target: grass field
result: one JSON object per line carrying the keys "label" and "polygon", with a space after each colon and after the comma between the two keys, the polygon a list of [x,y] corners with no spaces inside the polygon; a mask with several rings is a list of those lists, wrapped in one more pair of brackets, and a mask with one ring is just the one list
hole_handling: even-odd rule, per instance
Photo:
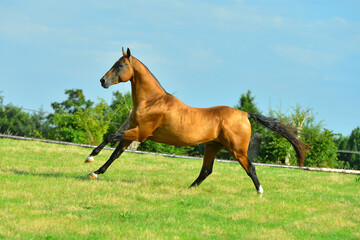
{"label": "grass field", "polygon": [[239,165],[215,162],[213,174],[198,188],[187,188],[198,177],[202,162],[198,160],[187,160],[125,153],[97,180],[88,179],[86,175],[100,167],[112,152],[105,150],[98,156],[94,164],[83,164],[84,160],[91,150],[85,148],[16,140],[0,139],[0,239],[243,239],[360,239],[360,176],[262,167],[257,167],[257,173],[264,190],[263,196],[259,198],[250,179]]}

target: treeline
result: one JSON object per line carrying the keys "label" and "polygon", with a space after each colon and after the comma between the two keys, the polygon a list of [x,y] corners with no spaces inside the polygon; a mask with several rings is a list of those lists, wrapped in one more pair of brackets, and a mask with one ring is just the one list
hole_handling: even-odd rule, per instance
{"label": "treeline", "polygon": [[[72,89],[64,91],[68,98],[64,101],[51,103],[54,113],[47,113],[41,110],[29,113],[18,107],[11,104],[3,105],[4,97],[0,95],[0,132],[6,134],[58,140],[97,145],[109,134],[116,132],[127,118],[132,108],[132,101],[130,93],[123,94],[117,91],[113,93],[113,97],[110,105],[100,98],[96,103],[86,99],[81,89]],[[335,133],[323,127],[323,122],[316,122],[312,108],[302,108],[298,106],[291,108],[285,113],[280,110],[270,109],[268,113],[262,113],[256,106],[254,97],[249,90],[246,94],[242,94],[235,108],[248,112],[257,113],[277,118],[288,123],[290,127],[296,130],[297,134],[309,147],[304,164],[306,166],[339,168],[360,169],[360,154],[338,153],[337,149],[355,151],[360,151],[360,128],[358,127],[353,130],[350,136],[344,136]],[[252,133],[261,133],[262,139],[257,162],[296,165],[295,152],[287,140],[265,129],[252,121]],[[202,156],[204,152],[204,145],[188,147],[177,147],[148,141],[139,145],[139,150],[183,155]],[[224,149],[218,154],[218,158],[231,159],[229,153]]]}

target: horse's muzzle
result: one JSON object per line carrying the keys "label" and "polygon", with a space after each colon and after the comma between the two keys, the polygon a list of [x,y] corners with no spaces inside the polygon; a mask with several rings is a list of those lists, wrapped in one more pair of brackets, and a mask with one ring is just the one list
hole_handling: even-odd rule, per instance
{"label": "horse's muzzle", "polygon": [[105,81],[102,77],[100,80],[102,88],[103,87],[104,88],[108,88],[105,83]]}

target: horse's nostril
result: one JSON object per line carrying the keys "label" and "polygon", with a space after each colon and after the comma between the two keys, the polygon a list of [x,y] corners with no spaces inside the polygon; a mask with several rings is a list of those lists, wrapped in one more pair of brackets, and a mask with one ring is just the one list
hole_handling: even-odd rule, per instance
{"label": "horse's nostril", "polygon": [[105,81],[102,77],[100,80],[102,87],[103,85],[104,87]]}

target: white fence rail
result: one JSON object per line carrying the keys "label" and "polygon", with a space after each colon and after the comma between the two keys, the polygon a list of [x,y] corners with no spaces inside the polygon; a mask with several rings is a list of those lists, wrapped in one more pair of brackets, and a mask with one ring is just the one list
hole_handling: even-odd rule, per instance
{"label": "white fence rail", "polygon": [[[326,168],[308,167],[291,166],[285,165],[272,164],[258,163],[254,163],[254,165],[272,167],[294,169],[313,171],[329,172],[338,173],[353,174],[360,175],[360,170],[337,169]],[[3,134],[0,134],[0,138],[7,138],[21,140],[35,141],[42,142],[58,144],[66,145],[79,146],[89,148],[93,148],[97,147],[93,145],[74,143],[61,141],[42,139],[27,137],[16,136]],[[183,156],[173,154],[169,154],[149,152],[140,151],[126,150],[128,152],[139,154],[148,154],[168,157],[177,158],[190,159],[194,159],[203,160],[199,157]],[[215,160],[219,162],[234,163],[238,163],[235,161],[219,159]],[[114,150],[114,148],[106,147],[104,149]]]}

